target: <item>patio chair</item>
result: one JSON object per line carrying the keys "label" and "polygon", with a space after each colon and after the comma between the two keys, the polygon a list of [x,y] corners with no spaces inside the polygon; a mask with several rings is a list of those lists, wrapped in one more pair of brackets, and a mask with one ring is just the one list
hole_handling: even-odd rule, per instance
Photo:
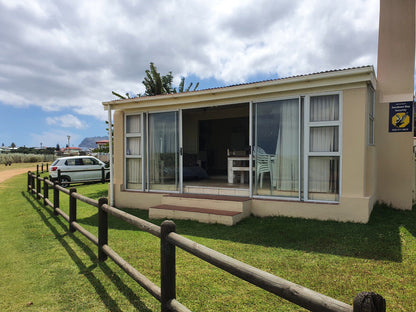
{"label": "patio chair", "polygon": [[270,155],[263,153],[261,153],[257,152],[255,158],[256,156],[256,182],[260,180],[260,188],[262,188],[263,184],[264,173],[269,173],[270,179],[270,194],[272,194],[273,184],[273,173],[271,159]]}

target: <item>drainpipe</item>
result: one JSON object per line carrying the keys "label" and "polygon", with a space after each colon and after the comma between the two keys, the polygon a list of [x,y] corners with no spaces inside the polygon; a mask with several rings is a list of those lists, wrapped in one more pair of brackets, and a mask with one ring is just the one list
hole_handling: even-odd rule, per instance
{"label": "drainpipe", "polygon": [[110,206],[114,206],[114,194],[113,173],[113,133],[112,120],[111,107],[112,106],[108,105],[108,115],[109,143],[110,173],[110,191],[109,189],[110,195],[109,193]]}

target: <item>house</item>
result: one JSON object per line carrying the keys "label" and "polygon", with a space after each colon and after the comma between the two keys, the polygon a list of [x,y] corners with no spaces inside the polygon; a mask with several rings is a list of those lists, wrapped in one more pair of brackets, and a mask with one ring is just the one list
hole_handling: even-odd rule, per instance
{"label": "house", "polygon": [[61,148],[59,152],[61,156],[79,156],[82,150],[81,148],[77,147],[63,147],[65,148]]}
{"label": "house", "polygon": [[97,148],[99,149],[108,148],[109,142],[109,140],[98,140],[100,141],[96,141]]}
{"label": "house", "polygon": [[412,143],[413,80],[415,41],[415,2],[410,0],[401,1],[381,0],[380,13],[379,53],[376,77],[373,65],[322,72],[278,79],[191,92],[103,102],[109,117],[109,123],[114,123],[114,142],[110,142],[114,157],[110,187],[110,203],[118,207],[148,209],[150,217],[195,219],[200,221],[233,224],[249,214],[260,216],[273,216],[280,215],[328,220],[368,222],[375,200],[385,201],[400,209],[412,209],[414,170]]}
{"label": "house", "polygon": [[109,146],[109,140],[98,140],[100,141],[96,141],[96,143],[98,151],[96,157],[102,161],[105,162],[109,162],[109,152],[108,154]]}

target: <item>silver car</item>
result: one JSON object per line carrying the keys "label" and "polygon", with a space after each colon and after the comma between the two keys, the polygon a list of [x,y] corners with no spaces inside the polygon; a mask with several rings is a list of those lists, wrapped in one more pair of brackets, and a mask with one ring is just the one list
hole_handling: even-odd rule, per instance
{"label": "silver car", "polygon": [[106,168],[105,163],[94,157],[90,156],[74,156],[70,157],[63,157],[55,160],[49,168],[49,175],[52,180],[58,180],[58,176],[60,172],[60,181],[62,186],[66,186],[72,183],[82,182],[99,181],[103,181],[103,172],[102,168],[104,168],[104,179],[109,179],[109,168]]}

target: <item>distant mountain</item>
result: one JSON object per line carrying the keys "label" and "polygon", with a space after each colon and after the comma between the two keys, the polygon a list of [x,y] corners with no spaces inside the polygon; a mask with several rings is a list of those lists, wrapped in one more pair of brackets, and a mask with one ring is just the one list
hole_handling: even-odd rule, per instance
{"label": "distant mountain", "polygon": [[102,140],[108,140],[108,136],[100,136],[96,137],[90,137],[83,139],[81,143],[79,145],[80,148],[87,149],[91,148],[93,149],[97,147],[96,142]]}

